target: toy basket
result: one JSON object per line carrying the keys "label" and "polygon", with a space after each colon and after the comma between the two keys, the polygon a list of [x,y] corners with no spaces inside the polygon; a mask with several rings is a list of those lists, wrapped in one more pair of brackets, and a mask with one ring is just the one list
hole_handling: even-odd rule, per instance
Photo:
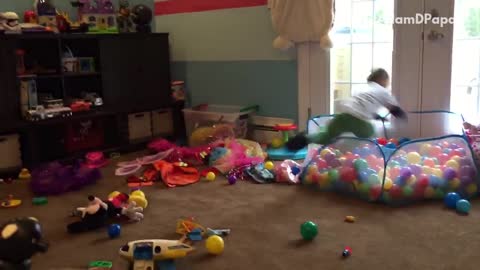
{"label": "toy basket", "polygon": [[233,124],[236,138],[246,138],[248,127],[249,117],[254,114],[258,109],[258,105],[248,106],[239,106],[219,105],[203,104],[195,107],[183,109],[187,138],[191,135],[196,128],[201,127],[210,126],[221,123]]}

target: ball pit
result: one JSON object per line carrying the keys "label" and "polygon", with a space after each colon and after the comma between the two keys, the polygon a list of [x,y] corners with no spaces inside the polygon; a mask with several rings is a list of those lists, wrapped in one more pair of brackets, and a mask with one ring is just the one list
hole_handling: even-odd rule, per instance
{"label": "ball pit", "polygon": [[[384,140],[369,140],[356,138],[342,137],[335,142],[319,150],[319,154],[313,157],[302,176],[303,183],[315,186],[321,190],[328,191],[334,191],[353,195],[369,201],[382,201],[388,204],[403,204],[426,199],[443,199],[449,192],[455,192],[463,198],[470,198],[477,194],[478,190],[477,170],[467,141],[462,136],[452,136],[438,139],[410,141],[405,142],[392,151]],[[455,207],[451,202],[449,207]],[[386,144],[381,146],[380,142]],[[468,208],[464,207],[463,211]]]}

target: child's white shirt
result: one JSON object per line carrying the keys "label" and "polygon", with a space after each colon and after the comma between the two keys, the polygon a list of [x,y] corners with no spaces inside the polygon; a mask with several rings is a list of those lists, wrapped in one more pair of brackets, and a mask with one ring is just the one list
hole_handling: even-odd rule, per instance
{"label": "child's white shirt", "polygon": [[374,118],[374,115],[378,113],[381,109],[392,106],[390,105],[398,106],[397,100],[391,95],[387,89],[378,84],[374,82],[370,82],[368,85],[368,90],[364,92],[358,94],[341,102],[339,110],[342,113],[347,113],[360,119],[366,120],[370,120]]}

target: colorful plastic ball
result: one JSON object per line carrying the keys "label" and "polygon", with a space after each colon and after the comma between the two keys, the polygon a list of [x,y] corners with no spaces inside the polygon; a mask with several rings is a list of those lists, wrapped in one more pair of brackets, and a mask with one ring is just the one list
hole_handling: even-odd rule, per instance
{"label": "colorful plastic ball", "polygon": [[398,141],[399,143],[398,139],[392,138],[387,141],[393,143],[396,145],[398,145]]}
{"label": "colorful plastic ball", "polygon": [[301,225],[300,230],[301,235],[304,240],[312,240],[317,236],[318,232],[318,228],[316,224],[315,223],[311,221],[306,221],[308,222],[305,222]]}
{"label": "colorful plastic ball", "polygon": [[418,164],[420,163],[422,158],[419,153],[415,152],[411,152],[407,154],[407,162],[410,164]]}
{"label": "colorful plastic ball", "polygon": [[284,143],[284,141],[280,138],[274,138],[271,143],[271,147],[274,148],[279,148],[283,147]]}
{"label": "colorful plastic ball", "polygon": [[232,185],[236,184],[237,180],[236,176],[232,175],[231,174],[228,178],[228,182],[231,186]]}
{"label": "colorful plastic ball", "polygon": [[464,199],[460,199],[462,200],[458,200],[456,204],[456,210],[460,213],[464,214],[468,214],[471,208],[471,205],[469,201]]}
{"label": "colorful plastic ball", "polygon": [[349,183],[353,182],[356,178],[356,173],[354,169],[350,167],[344,167],[340,169],[340,179],[346,182],[350,182]]}
{"label": "colorful plastic ball", "polygon": [[330,181],[337,181],[339,179],[339,175],[338,170],[334,169],[330,169],[332,170],[329,170],[328,175]]}
{"label": "colorful plastic ball", "polygon": [[439,146],[432,146],[429,150],[429,155],[432,157],[436,157],[442,154],[442,148]]}
{"label": "colorful plastic ball", "polygon": [[445,196],[444,201],[445,204],[448,208],[455,209],[457,203],[461,198],[459,194],[454,192],[450,192]]}
{"label": "colorful plastic ball", "polygon": [[328,163],[329,163],[336,158],[335,154],[331,152],[327,153],[326,153],[324,157],[324,158],[327,162]]}
{"label": "colorful plastic ball", "polygon": [[429,180],[430,186],[433,186],[431,187],[436,188],[440,186],[442,182],[442,180],[438,177],[434,175],[430,175]]}
{"label": "colorful plastic ball", "polygon": [[470,195],[472,195],[476,193],[478,189],[477,184],[473,183],[469,184],[466,188],[467,193]]}
{"label": "colorful plastic ball", "polygon": [[333,154],[333,153],[330,149],[326,148],[324,149],[320,152],[320,156],[324,158],[326,158],[324,157],[328,154]]}
{"label": "colorful plastic ball", "polygon": [[450,167],[456,170],[460,169],[459,168],[459,163],[456,161],[452,159],[448,161],[444,164],[448,167]]}
{"label": "colorful plastic ball", "polygon": [[373,174],[377,174],[377,171],[373,170],[375,169],[367,168],[365,171],[369,176]]}
{"label": "colorful plastic ball", "polygon": [[214,181],[216,177],[215,173],[213,172],[208,172],[206,176],[206,180],[210,181]]}
{"label": "colorful plastic ball", "polygon": [[389,191],[389,194],[392,200],[394,200],[398,199],[402,197],[403,193],[402,189],[397,185],[393,185]]}
{"label": "colorful plastic ball", "polygon": [[392,142],[388,142],[385,146],[387,148],[392,149],[396,149],[397,145],[396,144]]}
{"label": "colorful plastic ball", "polygon": [[335,168],[340,167],[342,165],[339,159],[335,158],[333,159],[329,162],[330,167]]}
{"label": "colorful plastic ball", "polygon": [[354,166],[357,171],[361,171],[366,169],[368,168],[368,164],[366,160],[364,159],[358,159],[354,161]]}
{"label": "colorful plastic ball", "polygon": [[439,199],[440,199],[444,198],[445,194],[443,190],[439,188],[437,189],[436,189],[434,194],[434,198]]}
{"label": "colorful plastic ball", "polygon": [[456,178],[454,179],[449,182],[449,186],[451,190],[455,190],[459,188],[457,187],[459,187],[461,183],[460,179]]}
{"label": "colorful plastic ball", "polygon": [[376,200],[380,197],[382,192],[382,188],[381,185],[375,185],[371,187],[369,191],[369,198],[371,201],[375,201]]}
{"label": "colorful plastic ball", "polygon": [[357,177],[360,182],[366,182],[368,180],[369,174],[368,176],[367,172],[363,171],[359,173],[358,173]]}
{"label": "colorful plastic ball", "polygon": [[108,228],[108,234],[110,238],[115,238],[119,236],[121,232],[121,226],[118,224],[111,224]]}
{"label": "colorful plastic ball", "polygon": [[422,175],[419,175],[418,180],[416,184],[418,185],[416,186],[420,186],[424,188],[428,186],[429,184],[429,179],[428,175],[424,174],[420,174]]}
{"label": "colorful plastic ball", "polygon": [[411,172],[410,168],[406,167],[400,170],[400,177],[405,180],[411,177],[412,175],[412,170]]}
{"label": "colorful plastic ball", "polygon": [[384,181],[383,187],[385,191],[386,190],[387,191],[391,189],[393,185],[393,181],[390,178],[386,177]]}
{"label": "colorful plastic ball", "polygon": [[269,170],[273,170],[274,168],[274,163],[270,161],[266,161],[264,165],[265,169]]}
{"label": "colorful plastic ball", "polygon": [[403,195],[406,197],[411,197],[413,195],[414,191],[414,189],[410,186],[405,186],[403,189]]}
{"label": "colorful plastic ball", "polygon": [[380,182],[379,177],[378,179],[378,175],[374,174],[371,174],[368,178],[368,183],[371,185],[379,184]]}
{"label": "colorful plastic ball", "polygon": [[397,167],[401,165],[397,162],[397,161],[393,160],[389,162],[390,167]]}
{"label": "colorful plastic ball", "polygon": [[457,176],[457,172],[453,169],[449,167],[445,169],[443,173],[443,177],[447,180],[451,180],[455,178]]}
{"label": "colorful plastic ball", "polygon": [[376,141],[379,145],[386,145],[388,142],[386,138],[384,138],[380,137],[382,138],[377,138]]}
{"label": "colorful plastic ball", "polygon": [[205,243],[205,246],[209,254],[216,255],[220,255],[224,250],[224,242],[222,238],[220,236],[216,235],[212,235],[208,237]]}
{"label": "colorful plastic ball", "polygon": [[431,146],[432,145],[428,144],[424,143],[426,144],[422,144],[420,147],[419,153],[422,155],[427,155],[429,153]]}
{"label": "colorful plastic ball", "polygon": [[424,158],[423,164],[424,166],[433,167],[435,166],[435,161],[434,163],[433,159],[427,158],[425,160]]}
{"label": "colorful plastic ball", "polygon": [[413,164],[412,163],[409,167],[412,173],[412,174],[417,176],[421,174],[422,172],[422,167],[419,165]]}

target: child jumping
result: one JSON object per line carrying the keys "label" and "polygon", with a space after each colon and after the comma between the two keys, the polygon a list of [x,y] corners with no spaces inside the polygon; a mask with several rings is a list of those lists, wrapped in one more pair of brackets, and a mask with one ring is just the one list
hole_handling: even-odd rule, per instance
{"label": "child jumping", "polygon": [[362,138],[371,138],[374,134],[374,127],[369,121],[373,119],[380,120],[383,118],[377,114],[380,109],[385,108],[395,117],[401,119],[407,120],[407,115],[399,106],[395,98],[386,89],[390,83],[390,79],[388,73],[383,69],[376,69],[371,73],[367,79],[368,85],[368,90],[358,94],[342,102],[339,109],[340,113],[335,116],[329,123],[325,131],[314,134],[308,135],[302,132],[287,142],[287,149],[295,151],[301,149],[311,143],[325,145],[330,143],[343,133],[350,132],[356,136]]}

